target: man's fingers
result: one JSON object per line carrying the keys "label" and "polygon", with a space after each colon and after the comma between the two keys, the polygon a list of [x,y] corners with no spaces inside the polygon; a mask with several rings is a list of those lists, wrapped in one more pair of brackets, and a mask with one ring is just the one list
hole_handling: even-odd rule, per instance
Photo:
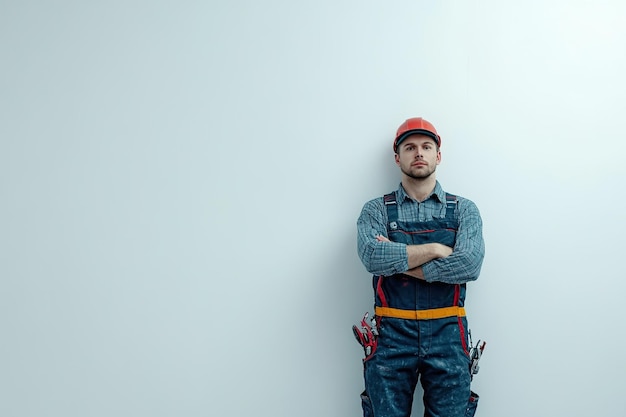
{"label": "man's fingers", "polygon": [[392,242],[389,239],[384,236],[380,235],[377,235],[376,237],[377,241],[384,242]]}

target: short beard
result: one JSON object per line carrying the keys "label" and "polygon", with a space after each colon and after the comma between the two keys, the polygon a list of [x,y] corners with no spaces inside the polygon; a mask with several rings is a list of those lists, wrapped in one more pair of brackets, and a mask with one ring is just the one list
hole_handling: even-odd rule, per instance
{"label": "short beard", "polygon": [[422,174],[414,174],[408,170],[405,170],[405,169],[401,167],[401,171],[407,176],[413,179],[419,180],[423,180],[426,179],[435,173],[436,169],[436,166]]}

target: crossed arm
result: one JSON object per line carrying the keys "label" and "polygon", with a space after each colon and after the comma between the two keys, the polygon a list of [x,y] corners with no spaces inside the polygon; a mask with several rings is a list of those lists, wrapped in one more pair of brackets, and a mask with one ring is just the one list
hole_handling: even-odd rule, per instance
{"label": "crossed arm", "polygon": [[[440,243],[426,243],[428,244],[412,245],[407,245],[406,248],[408,259],[408,270],[403,273],[418,279],[424,279],[423,271],[421,266],[429,261],[440,258],[444,258],[452,254],[453,249]],[[376,240],[380,242],[391,242],[389,239],[381,235],[377,235]]]}
{"label": "crossed arm", "polygon": [[454,248],[437,243],[429,243],[417,245],[408,245],[391,241],[386,236],[386,219],[383,202],[375,200],[365,205],[358,222],[358,253],[366,269],[374,275],[383,275],[404,274],[431,282],[436,281],[454,284],[476,280],[479,275],[485,250],[482,234],[482,222],[477,207],[470,201],[466,199],[460,207],[460,224]]}

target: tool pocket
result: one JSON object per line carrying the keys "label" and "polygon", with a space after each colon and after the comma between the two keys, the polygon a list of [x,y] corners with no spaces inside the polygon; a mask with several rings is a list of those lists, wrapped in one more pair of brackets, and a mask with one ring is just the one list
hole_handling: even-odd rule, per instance
{"label": "tool pocket", "polygon": [[473,417],[475,414],[477,408],[479,397],[475,392],[471,391],[470,397],[468,403],[466,410],[465,417]]}
{"label": "tool pocket", "polygon": [[373,356],[376,350],[377,344],[378,331],[376,317],[368,320],[369,313],[365,313],[365,314],[359,325],[352,326],[353,333],[358,343],[363,347],[365,356],[363,361],[366,361]]}
{"label": "tool pocket", "polygon": [[365,390],[361,395],[361,399],[363,412],[363,417],[374,417],[371,401]]}

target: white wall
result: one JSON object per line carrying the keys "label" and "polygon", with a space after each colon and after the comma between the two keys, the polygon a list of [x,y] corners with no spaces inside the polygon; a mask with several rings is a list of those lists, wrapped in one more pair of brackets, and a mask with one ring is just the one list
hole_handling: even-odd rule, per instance
{"label": "white wall", "polygon": [[390,152],[393,132],[406,117],[422,115],[435,123],[443,137],[443,161],[437,173],[446,190],[475,200],[484,218],[487,253],[481,278],[469,286],[468,307],[473,335],[489,341],[474,387],[482,395],[478,416],[615,416],[623,413],[624,372],[622,302],[625,287],[621,256],[624,232],[624,134],[626,7],[622,1],[329,1],[266,1],[0,2],[0,176],[2,195],[0,210],[0,414],[4,416],[355,416],[360,414],[361,354],[349,328],[371,305],[370,279],[356,256],[355,222],[363,202],[395,188],[400,180]]}

